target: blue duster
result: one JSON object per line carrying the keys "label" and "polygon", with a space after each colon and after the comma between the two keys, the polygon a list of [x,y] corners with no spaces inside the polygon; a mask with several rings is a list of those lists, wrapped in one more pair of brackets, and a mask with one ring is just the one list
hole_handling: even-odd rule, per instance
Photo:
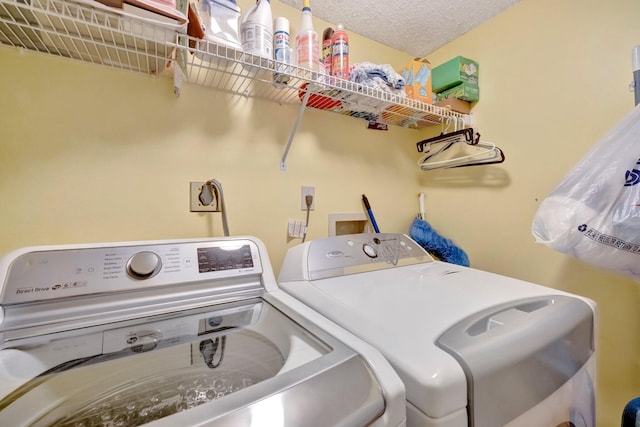
{"label": "blue duster", "polygon": [[410,228],[410,237],[414,240],[421,246],[440,260],[454,264],[465,266],[469,267],[469,260],[467,254],[450,240],[440,235],[432,228],[428,222],[417,217],[413,222]]}
{"label": "blue duster", "polygon": [[640,424],[640,398],[636,398],[628,402],[623,411],[621,427],[638,427]]}

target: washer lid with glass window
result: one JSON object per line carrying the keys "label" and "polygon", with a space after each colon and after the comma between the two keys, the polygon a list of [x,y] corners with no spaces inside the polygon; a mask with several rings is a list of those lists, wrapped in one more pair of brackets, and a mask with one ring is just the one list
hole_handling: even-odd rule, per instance
{"label": "washer lid with glass window", "polygon": [[359,425],[374,423],[385,412],[385,401],[379,380],[361,355],[308,320],[265,289],[275,283],[262,243],[252,238],[227,238],[210,240],[31,248],[15,252],[1,260],[2,305],[0,315],[0,424],[39,426],[94,426],[183,425],[250,426],[332,425],[344,423]]}

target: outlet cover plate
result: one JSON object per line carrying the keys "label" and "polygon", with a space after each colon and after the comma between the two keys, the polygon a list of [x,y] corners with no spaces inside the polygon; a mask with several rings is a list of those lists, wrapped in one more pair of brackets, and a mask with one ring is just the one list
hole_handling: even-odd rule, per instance
{"label": "outlet cover plate", "polygon": [[199,198],[200,193],[205,182],[190,182],[190,212],[217,212],[217,200],[214,199],[210,205],[203,205]]}
{"label": "outlet cover plate", "polygon": [[315,187],[311,186],[302,186],[301,189],[301,209],[302,211],[306,211],[307,209],[305,197],[306,195],[310,195],[314,197],[311,204],[310,209],[312,212],[315,208]]}

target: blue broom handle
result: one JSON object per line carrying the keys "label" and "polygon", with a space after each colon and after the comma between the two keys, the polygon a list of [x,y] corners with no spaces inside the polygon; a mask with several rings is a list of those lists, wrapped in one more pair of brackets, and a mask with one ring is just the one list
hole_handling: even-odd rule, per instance
{"label": "blue broom handle", "polygon": [[368,200],[366,196],[363,193],[362,198],[363,202],[367,211],[369,218],[372,224],[373,228],[376,233],[380,233],[380,230],[377,224],[372,210]]}

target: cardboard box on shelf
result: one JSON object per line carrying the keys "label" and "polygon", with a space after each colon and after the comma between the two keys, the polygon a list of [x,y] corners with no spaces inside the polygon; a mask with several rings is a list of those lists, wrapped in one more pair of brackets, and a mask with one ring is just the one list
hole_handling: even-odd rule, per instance
{"label": "cardboard box on shelf", "polygon": [[436,100],[441,100],[449,98],[455,98],[473,103],[479,101],[479,87],[476,85],[465,83],[461,83],[461,84],[441,92],[436,95]]}
{"label": "cardboard box on shelf", "polygon": [[123,7],[124,0],[97,0],[98,2],[110,7],[113,7],[117,8],[122,9]]}
{"label": "cardboard box on shelf", "polygon": [[464,114],[470,114],[471,110],[471,104],[470,102],[451,97],[437,101],[434,105],[444,108],[449,109],[456,112]]}
{"label": "cardboard box on shelf", "polygon": [[462,83],[478,86],[479,65],[476,61],[460,56],[458,56],[432,69],[433,78],[432,83],[433,92],[439,93],[452,87],[460,85]]}
{"label": "cardboard box on shelf", "polygon": [[409,62],[400,72],[405,82],[405,92],[408,98],[431,104],[433,103],[432,78],[432,74],[429,61],[425,59],[416,58]]}

